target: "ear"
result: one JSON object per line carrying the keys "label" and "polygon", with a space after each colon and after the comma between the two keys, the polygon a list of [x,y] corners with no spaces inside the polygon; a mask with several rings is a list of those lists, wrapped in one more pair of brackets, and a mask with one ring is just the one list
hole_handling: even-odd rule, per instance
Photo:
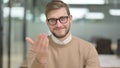
{"label": "ear", "polygon": [[69,20],[70,18],[70,23],[72,23],[72,15],[70,15]]}
{"label": "ear", "polygon": [[47,18],[46,20],[47,25],[48,23]]}

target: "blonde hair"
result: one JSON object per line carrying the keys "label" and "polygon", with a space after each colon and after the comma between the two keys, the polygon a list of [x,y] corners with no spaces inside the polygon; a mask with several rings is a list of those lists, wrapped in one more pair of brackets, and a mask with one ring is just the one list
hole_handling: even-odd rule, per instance
{"label": "blonde hair", "polygon": [[68,5],[62,1],[58,0],[60,1],[52,1],[48,3],[46,7],[45,12],[46,18],[47,16],[47,15],[50,11],[62,8],[65,8],[67,12],[68,15],[70,15],[70,13]]}

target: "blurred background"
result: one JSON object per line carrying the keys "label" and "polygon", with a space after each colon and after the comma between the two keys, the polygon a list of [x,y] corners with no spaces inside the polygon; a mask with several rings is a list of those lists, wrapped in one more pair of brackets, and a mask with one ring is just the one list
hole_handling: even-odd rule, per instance
{"label": "blurred background", "polygon": [[[103,67],[108,67],[108,68],[112,67],[116,67],[120,68],[120,58],[117,57],[115,57],[120,55],[120,0],[63,0],[64,2],[68,4],[70,8],[71,14],[73,17],[73,21],[71,27],[72,27],[71,30],[72,33],[80,38],[81,38],[90,42],[95,46],[99,54],[101,65]],[[26,59],[26,55],[29,48],[29,44],[25,41],[25,37],[28,36],[29,36],[34,39],[35,39],[37,35],[41,33],[45,33],[50,34],[50,33],[46,24],[45,20],[44,9],[46,5],[50,0],[0,0],[0,68],[20,68]],[[111,58],[112,56],[113,60],[110,61]],[[106,60],[109,60],[109,61],[105,63]],[[110,59],[107,58],[110,57]],[[112,61],[115,60],[114,62]]]}

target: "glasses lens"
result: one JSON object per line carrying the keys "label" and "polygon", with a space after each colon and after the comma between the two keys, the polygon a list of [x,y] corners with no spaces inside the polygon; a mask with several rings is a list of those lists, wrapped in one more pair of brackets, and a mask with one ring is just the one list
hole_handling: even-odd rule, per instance
{"label": "glasses lens", "polygon": [[66,24],[68,20],[68,16],[62,16],[64,17],[60,17],[59,20],[60,22],[64,24],[65,22]]}
{"label": "glasses lens", "polygon": [[69,16],[63,16],[57,19],[58,18],[52,18],[48,19],[48,23],[51,25],[55,25],[57,22],[57,20],[61,21],[59,22],[63,24],[67,23],[68,19]]}
{"label": "glasses lens", "polygon": [[56,19],[52,18],[50,19],[48,19],[48,23],[51,25],[55,25],[56,23]]}

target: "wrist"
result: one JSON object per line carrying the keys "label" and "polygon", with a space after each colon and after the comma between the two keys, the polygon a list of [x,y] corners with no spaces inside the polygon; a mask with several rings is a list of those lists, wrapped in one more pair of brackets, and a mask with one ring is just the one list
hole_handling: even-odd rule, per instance
{"label": "wrist", "polygon": [[47,58],[45,57],[37,57],[37,61],[41,64],[43,65],[47,63]]}

